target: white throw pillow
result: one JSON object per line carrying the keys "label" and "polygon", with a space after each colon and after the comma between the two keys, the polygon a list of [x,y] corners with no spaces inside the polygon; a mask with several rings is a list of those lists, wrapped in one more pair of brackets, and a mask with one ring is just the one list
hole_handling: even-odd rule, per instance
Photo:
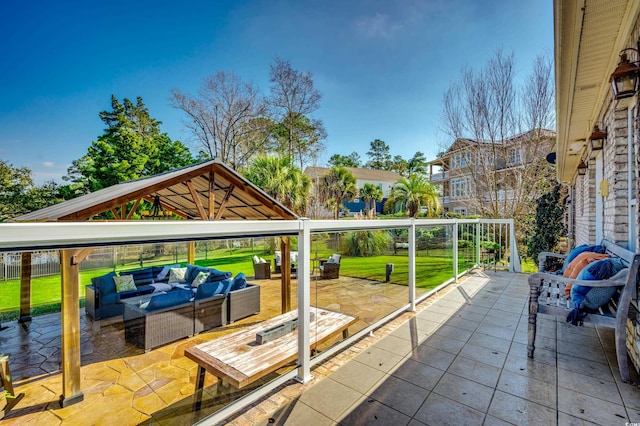
{"label": "white throw pillow", "polygon": [[202,284],[205,283],[210,274],[209,272],[201,271],[200,271],[194,279],[191,284],[192,287],[197,287]]}
{"label": "white throw pillow", "polygon": [[183,267],[185,268],[171,268],[169,274],[169,279],[168,283],[170,284],[181,283],[185,283],[186,279],[187,267]]}

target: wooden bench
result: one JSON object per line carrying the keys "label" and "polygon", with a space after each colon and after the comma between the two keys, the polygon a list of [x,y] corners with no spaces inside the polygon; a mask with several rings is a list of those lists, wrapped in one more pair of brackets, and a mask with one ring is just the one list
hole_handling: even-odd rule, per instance
{"label": "wooden bench", "polygon": [[571,301],[566,299],[564,291],[565,285],[569,283],[591,287],[620,287],[620,294],[617,303],[612,299],[609,305],[610,312],[590,313],[583,321],[615,329],[615,340],[616,352],[621,378],[626,382],[630,382],[630,377],[628,365],[626,339],[627,321],[630,303],[636,292],[636,285],[640,263],[640,256],[609,241],[603,240],[602,244],[609,255],[619,257],[627,267],[612,277],[606,280],[587,281],[567,278],[544,271],[546,263],[549,258],[565,259],[566,255],[544,252],[539,255],[539,272],[531,275],[528,280],[530,288],[528,336],[528,358],[534,358],[537,317],[537,313],[542,313],[566,318],[572,308]]}
{"label": "wooden bench", "polygon": [[[257,333],[297,318],[297,311],[291,311],[286,313],[239,331],[190,348],[185,349],[185,356],[198,364],[195,393],[195,409],[200,406],[205,373],[208,372],[218,378],[218,384],[223,380],[239,390],[296,359],[298,350],[297,328],[283,336],[260,345],[255,341]],[[345,314],[312,307],[313,319],[310,326],[310,340],[312,349],[318,344],[324,342],[342,332],[344,338],[348,337],[348,327],[357,322],[357,317]]]}

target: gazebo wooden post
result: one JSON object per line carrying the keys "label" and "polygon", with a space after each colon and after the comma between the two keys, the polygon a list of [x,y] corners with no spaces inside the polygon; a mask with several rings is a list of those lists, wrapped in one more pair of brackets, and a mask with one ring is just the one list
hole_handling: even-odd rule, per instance
{"label": "gazebo wooden post", "polygon": [[188,256],[187,260],[189,264],[195,264],[195,241],[189,241],[188,246]]}
{"label": "gazebo wooden post", "polygon": [[290,242],[289,237],[281,237],[281,251],[282,255],[281,262],[281,298],[282,314],[291,311],[291,271],[290,248]]}
{"label": "gazebo wooden post", "polygon": [[62,394],[59,401],[62,408],[83,400],[83,394],[81,390],[81,381],[80,368],[81,364],[80,345],[80,334],[79,283],[79,264],[81,260],[78,255],[81,250],[61,250],[61,266],[62,288],[61,300],[62,330]]}
{"label": "gazebo wooden post", "polygon": [[18,322],[22,323],[31,321],[30,311],[31,295],[31,270],[32,252],[22,252],[21,257],[21,274],[20,297],[20,309]]}

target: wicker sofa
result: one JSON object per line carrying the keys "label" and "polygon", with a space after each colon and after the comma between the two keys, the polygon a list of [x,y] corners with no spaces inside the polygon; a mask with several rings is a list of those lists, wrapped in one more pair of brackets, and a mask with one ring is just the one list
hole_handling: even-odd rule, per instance
{"label": "wicker sofa", "polygon": [[[190,300],[192,296],[191,292],[186,290],[175,290],[165,294],[160,294],[151,298],[146,308],[132,303],[124,303],[125,340],[145,349],[145,351],[190,336],[194,334],[194,303]],[[153,304],[156,300],[160,300],[156,308]]]}
{"label": "wicker sofa", "polygon": [[165,294],[146,296],[143,300],[149,302],[140,304],[128,302],[123,303],[124,307],[125,340],[135,344],[147,351],[156,347],[224,325],[242,318],[256,314],[260,311],[260,286],[253,284],[248,284],[243,288],[231,290],[223,289],[224,293],[214,293],[214,289],[219,286],[217,281],[200,285],[194,293],[191,289],[177,288]]}

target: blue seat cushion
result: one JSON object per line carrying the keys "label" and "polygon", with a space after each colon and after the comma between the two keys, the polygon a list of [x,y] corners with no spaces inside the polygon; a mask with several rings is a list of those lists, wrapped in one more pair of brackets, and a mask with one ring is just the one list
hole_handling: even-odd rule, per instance
{"label": "blue seat cushion", "polygon": [[115,272],[110,272],[102,276],[92,278],[91,281],[94,286],[100,293],[103,297],[109,294],[115,294],[116,292],[115,281],[114,283],[113,277],[116,276]]}
{"label": "blue seat cushion", "polygon": [[173,291],[163,294],[156,295],[151,298],[147,307],[146,310],[150,311],[162,309],[187,303],[190,301],[192,294],[190,291],[180,290],[173,290]]}
{"label": "blue seat cushion", "polygon": [[121,299],[121,293],[117,293],[113,292],[114,293],[103,294],[101,295],[100,302],[100,306],[114,305],[115,304]]}
{"label": "blue seat cushion", "polygon": [[238,274],[237,274],[233,281],[231,289],[231,291],[242,289],[247,287],[247,281],[244,273],[240,273]]}
{"label": "blue seat cushion", "polygon": [[214,282],[206,282],[198,286],[195,295],[195,299],[199,300],[211,297],[218,294],[222,294],[223,289],[224,285],[221,280]]}
{"label": "blue seat cushion", "polygon": [[118,293],[120,299],[126,299],[132,297],[139,296],[152,293],[155,289],[153,286],[149,285],[143,285],[141,286],[136,288],[136,290],[131,290]]}

